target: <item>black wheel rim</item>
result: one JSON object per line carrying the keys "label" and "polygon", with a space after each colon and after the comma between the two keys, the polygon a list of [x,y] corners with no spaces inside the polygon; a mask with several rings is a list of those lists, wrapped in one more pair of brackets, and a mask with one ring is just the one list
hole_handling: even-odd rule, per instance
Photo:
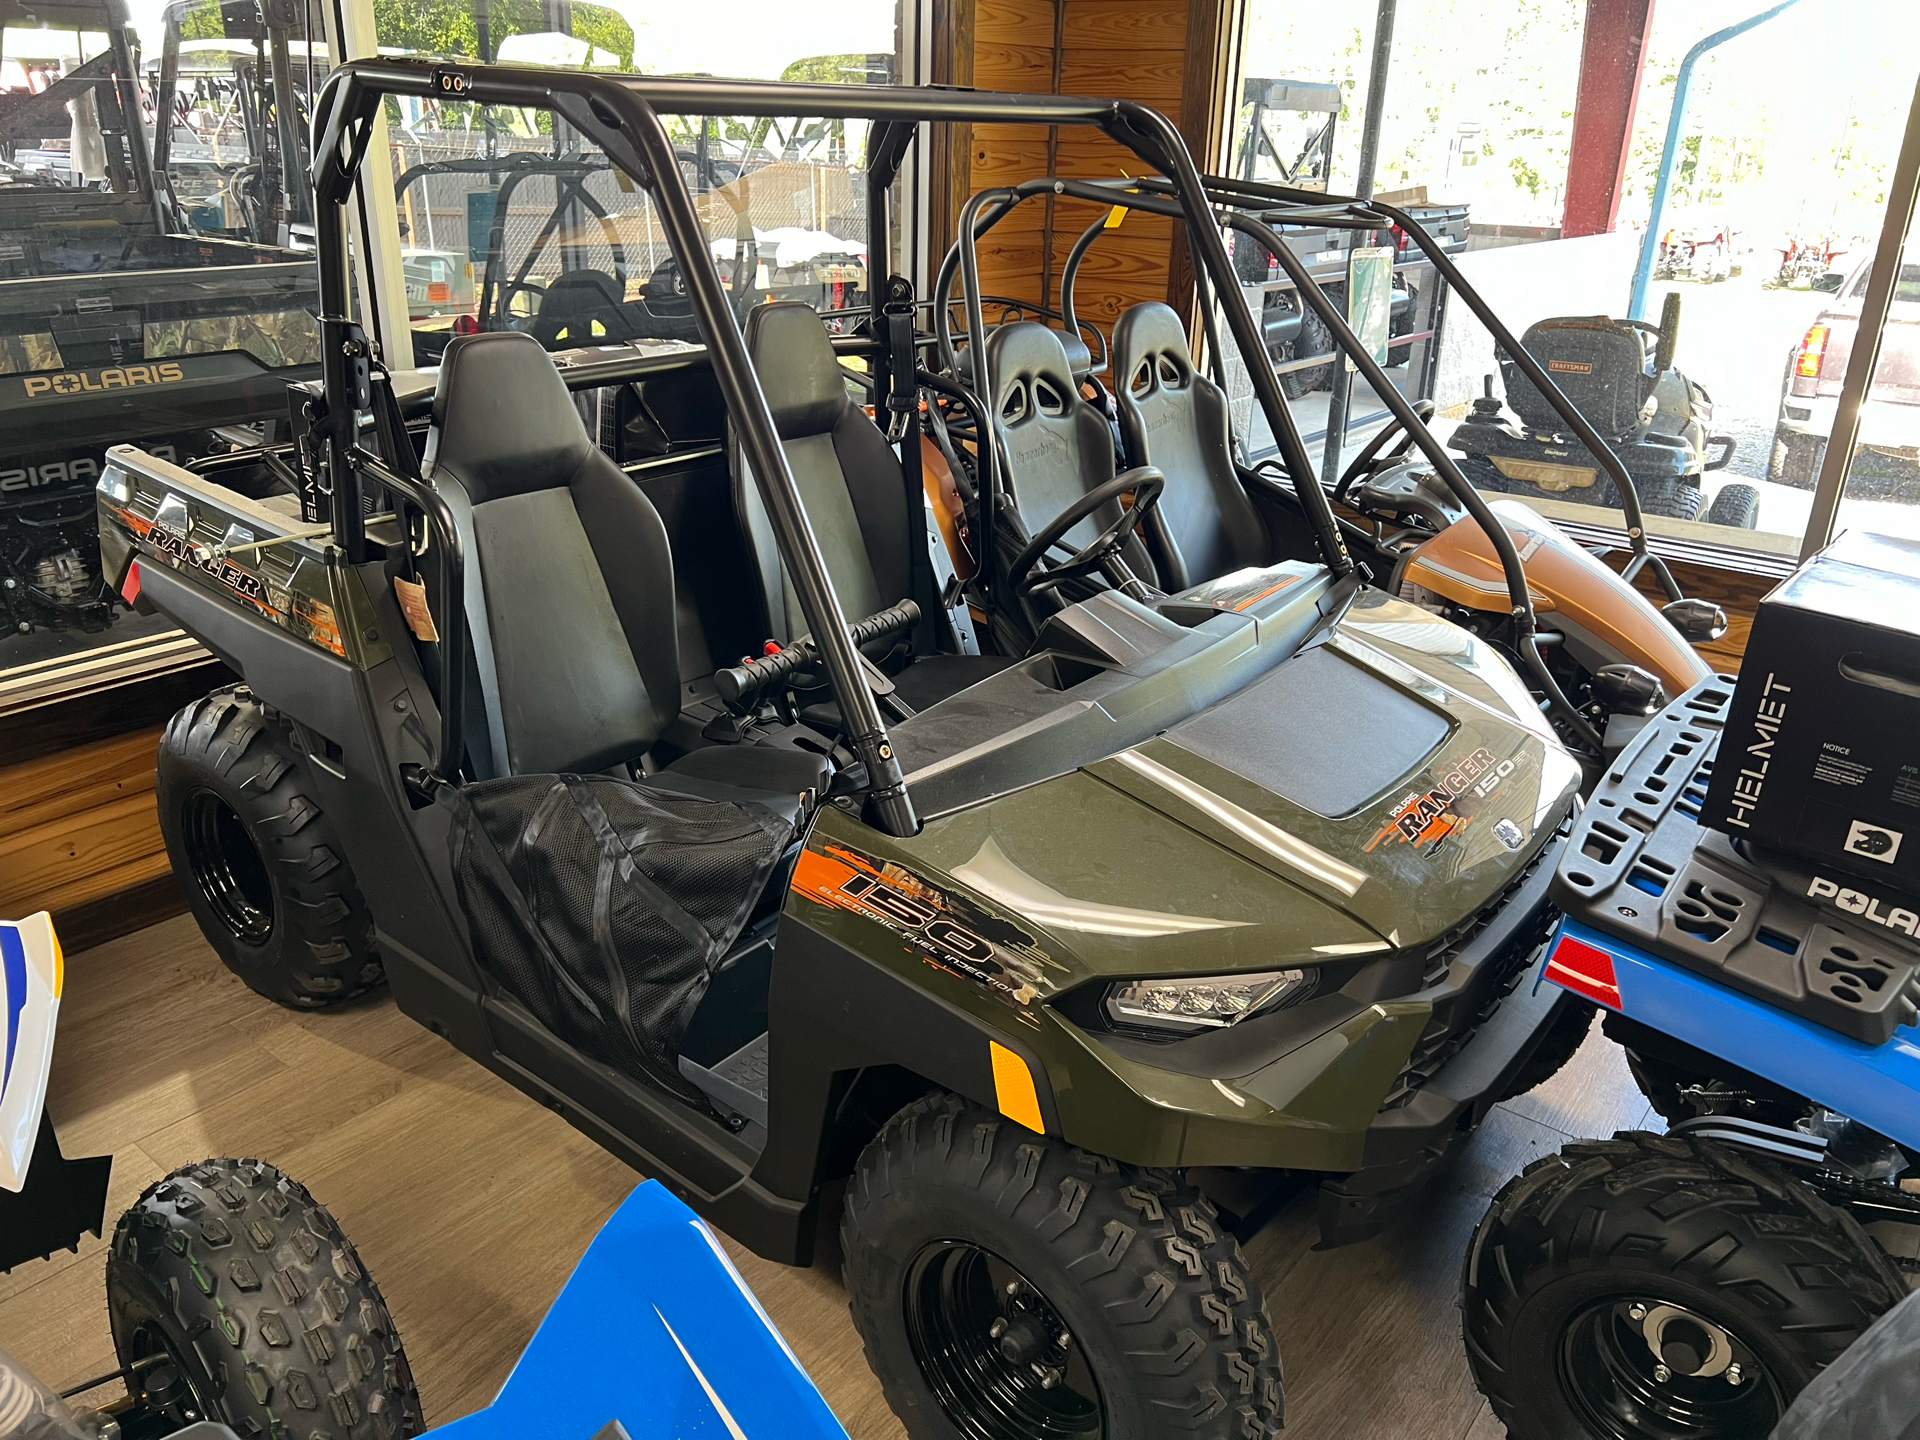
{"label": "black wheel rim", "polygon": [[952,1426],[968,1440],[1051,1440],[1104,1434],[1104,1405],[1083,1349],[1043,1293],[1020,1272],[998,1256],[966,1241],[942,1240],[924,1247],[907,1271],[904,1300],[908,1336],[920,1368]]}
{"label": "black wheel rim", "polygon": [[192,877],[208,907],[236,939],[251,946],[261,946],[271,937],[274,925],[274,900],[268,869],[244,822],[226,801],[211,791],[201,790],[188,797],[183,816],[184,841]]}
{"label": "black wheel rim", "polygon": [[1785,1408],[1781,1387],[1758,1355],[1736,1333],[1691,1310],[1649,1294],[1598,1300],[1575,1314],[1563,1333],[1558,1359],[1561,1387],[1589,1434],[1614,1440],[1730,1440],[1769,1434]]}

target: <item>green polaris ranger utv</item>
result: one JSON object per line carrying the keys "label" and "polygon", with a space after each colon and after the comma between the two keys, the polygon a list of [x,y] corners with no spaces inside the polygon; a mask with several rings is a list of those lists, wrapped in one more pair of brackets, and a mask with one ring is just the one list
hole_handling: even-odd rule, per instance
{"label": "green polaris ranger utv", "polygon": [[[888,1398],[914,1437],[1270,1436],[1283,1420],[1280,1355],[1211,1177],[1283,1170],[1320,1175],[1325,1239],[1358,1239],[1400,1214],[1496,1101],[1536,1081],[1585,1026],[1571,998],[1534,982],[1553,915],[1545,894],[1581,775],[1526,687],[1487,641],[1368,584],[1320,487],[1244,475],[1241,502],[1293,555],[1162,591],[1129,569],[1136,529],[1163,495],[1199,504],[1212,481],[1169,465],[1114,474],[1110,432],[1077,399],[1056,332],[1030,322],[976,328],[995,400],[916,361],[933,342],[901,277],[874,284],[865,331],[833,338],[804,305],[756,304],[738,324],[661,116],[809,116],[863,123],[869,255],[889,254],[894,179],[923,124],[1091,125],[1131,149],[1178,205],[1205,284],[1233,296],[1237,283],[1198,172],[1168,120],[1125,100],[587,74],[388,58],[342,66],[322,94],[313,148],[325,380],[291,392],[302,495],[256,502],[129,446],[114,450],[98,489],[104,568],[130,603],[167,614],[244,678],[178,714],[161,745],[157,799],[174,866],[209,941],[248,984],[288,1006],[327,1006],[387,978],[399,1006],[768,1257],[806,1265],[832,1196],[854,1317]],[[386,95],[544,112],[627,177],[623,233],[673,250],[701,342],[633,341],[550,355],[524,331],[455,337],[436,372],[387,374],[350,305],[346,206]],[[956,579],[928,502],[916,425],[924,393],[966,406],[985,489],[965,496],[973,532],[1012,557]],[[1247,307],[1224,307],[1291,475],[1313,474]],[[1402,419],[1468,509],[1485,509],[1410,409]],[[1486,517],[1520,608],[1528,593],[1507,533]],[[977,627],[998,606],[1032,623]]]}

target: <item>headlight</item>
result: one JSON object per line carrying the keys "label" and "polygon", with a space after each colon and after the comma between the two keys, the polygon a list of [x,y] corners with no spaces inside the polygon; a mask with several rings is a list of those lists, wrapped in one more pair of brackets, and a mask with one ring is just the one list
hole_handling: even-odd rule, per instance
{"label": "headlight", "polygon": [[1297,968],[1280,971],[1190,978],[1131,981],[1113,986],[1105,1002],[1109,1017],[1118,1022],[1179,1032],[1224,1027],[1274,1008],[1288,1000],[1302,998],[1312,987],[1317,975]]}

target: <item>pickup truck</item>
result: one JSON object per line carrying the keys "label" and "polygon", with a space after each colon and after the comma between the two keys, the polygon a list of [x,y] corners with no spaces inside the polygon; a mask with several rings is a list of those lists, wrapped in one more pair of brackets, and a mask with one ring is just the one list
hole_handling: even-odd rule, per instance
{"label": "pickup truck", "polygon": [[[1787,356],[1768,478],[1797,488],[1810,489],[1816,484],[1832,429],[1872,265],[1871,255],[1857,264]],[[1910,461],[1920,458],[1920,262],[1909,253],[1903,256],[1872,385],[1860,414],[1858,445]]]}

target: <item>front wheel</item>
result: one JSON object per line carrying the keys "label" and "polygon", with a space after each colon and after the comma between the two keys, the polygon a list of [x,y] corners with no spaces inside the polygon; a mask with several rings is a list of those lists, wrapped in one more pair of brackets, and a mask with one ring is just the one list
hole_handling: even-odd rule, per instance
{"label": "front wheel", "polygon": [[116,1225],[107,1264],[106,1287],[114,1346],[136,1404],[160,1413],[175,1430],[198,1421],[217,1421],[244,1435],[312,1440],[397,1440],[423,1430],[419,1400],[398,1335],[383,1298],[333,1217],[296,1182],[258,1160],[212,1159],[175,1172],[148,1189]]}
{"label": "front wheel", "polygon": [[1749,1440],[1768,1434],[1796,1393],[1905,1292],[1900,1275],[1854,1220],[1777,1166],[1731,1148],[1686,1137],[1628,1132],[1606,1142],[1581,1142],[1535,1162],[1500,1191],[1470,1242],[1463,1283],[1463,1318],[1470,1368],[1512,1440]]}
{"label": "front wheel", "polygon": [[873,1371],[913,1440],[1031,1440],[1035,1437],[1143,1440],[1176,1433],[1208,1440],[1265,1440],[1278,1432],[1284,1406],[1280,1362],[1261,1292],[1236,1244],[1199,1191],[1172,1172],[1123,1166],[1026,1130],[956,1096],[939,1092],[905,1108],[866,1146],[848,1190],[841,1234],[850,1307]]}
{"label": "front wheel", "polygon": [[1752,530],[1758,527],[1761,501],[1760,492],[1756,486],[1741,482],[1731,482],[1722,486],[1713,499],[1702,519],[1705,523],[1740,529]]}

